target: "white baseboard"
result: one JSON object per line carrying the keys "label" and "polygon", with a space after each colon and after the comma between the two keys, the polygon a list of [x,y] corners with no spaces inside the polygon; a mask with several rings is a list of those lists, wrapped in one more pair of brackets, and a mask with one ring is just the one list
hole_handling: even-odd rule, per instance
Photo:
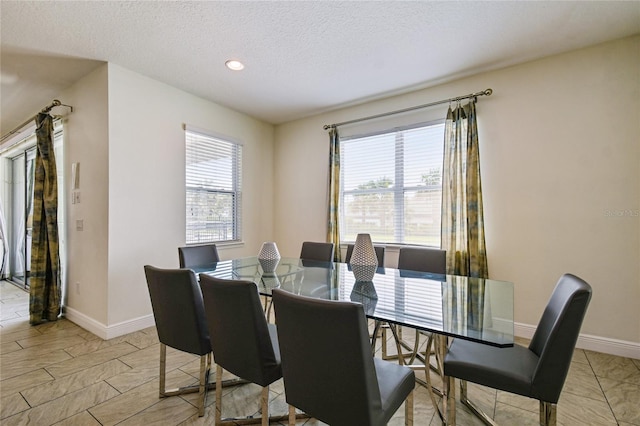
{"label": "white baseboard", "polygon": [[[614,339],[584,334],[580,334],[576,346],[577,348],[629,358],[640,359],[640,343],[625,341]],[[520,323],[514,323],[514,332],[515,336],[531,339],[537,327]]]}
{"label": "white baseboard", "polygon": [[65,317],[72,322],[88,331],[105,340],[107,340],[141,330],[155,325],[155,321],[153,315],[148,315],[131,320],[122,322],[111,326],[107,326],[71,308],[65,306]]}

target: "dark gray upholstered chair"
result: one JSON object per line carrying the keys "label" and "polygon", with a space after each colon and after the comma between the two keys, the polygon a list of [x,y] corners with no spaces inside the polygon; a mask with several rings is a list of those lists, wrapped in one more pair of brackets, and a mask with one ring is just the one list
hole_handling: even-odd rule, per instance
{"label": "dark gray upholstered chair", "polygon": [[[266,321],[256,284],[250,281],[228,280],[219,279],[205,274],[200,274],[200,281],[216,365],[216,408],[215,425],[221,424],[222,396],[222,387],[218,385],[224,369],[243,379],[262,386],[261,403],[261,423],[266,426],[269,422],[268,406],[269,394],[269,385],[282,377],[276,327]],[[232,420],[224,423],[235,424]]]}
{"label": "dark gray upholstered chair", "polygon": [[446,251],[441,249],[422,247],[403,247],[399,249],[398,269],[439,274],[446,274]]}
{"label": "dark gray upholstered chair", "polygon": [[[383,246],[374,246],[375,251],[378,263],[378,267],[384,267],[385,247]],[[348,244],[345,258],[344,262],[349,264],[354,248],[354,244]]]}
{"label": "dark gray upholstered chair", "polygon": [[[204,416],[204,403],[206,395],[208,377],[211,365],[211,344],[207,327],[202,296],[195,274],[192,270],[184,269],[160,269],[148,265],[144,267],[160,344],[160,368],[159,389],[160,397],[164,397],[193,392],[199,392],[198,407],[199,416]],[[200,370],[199,385],[169,390],[165,389],[166,365],[166,346],[200,356]]]}
{"label": "dark gray upholstered chair", "polygon": [[306,241],[302,243],[302,246],[300,255],[300,259],[317,261],[326,262],[333,262],[334,256],[334,243],[312,242]]}
{"label": "dark gray upholstered chair", "polygon": [[210,244],[206,245],[178,247],[179,257],[179,262],[180,268],[188,268],[200,265],[212,263],[220,261],[219,255],[215,244]]}
{"label": "dark gray upholstered chair", "polygon": [[[568,372],[578,336],[592,293],[590,285],[581,279],[571,274],[565,274],[559,280],[528,347],[516,345],[508,348],[499,348],[459,339],[453,341],[444,360],[444,372],[449,378],[449,406],[454,407],[455,395],[454,378],[461,378],[461,401],[479,414],[486,416],[474,407],[467,398],[465,381],[469,381],[500,390],[540,400],[540,425],[556,425],[556,406]],[[456,414],[453,407],[450,416]]]}
{"label": "dark gray upholstered chair", "polygon": [[407,367],[372,357],[366,318],[361,303],[324,300],[297,295],[275,288],[273,295],[281,354],[286,400],[289,405],[289,425],[295,425],[294,413],[296,408],[317,419],[333,426],[373,425],[385,425],[405,400],[405,425],[413,425],[413,391],[415,384],[415,373]]}

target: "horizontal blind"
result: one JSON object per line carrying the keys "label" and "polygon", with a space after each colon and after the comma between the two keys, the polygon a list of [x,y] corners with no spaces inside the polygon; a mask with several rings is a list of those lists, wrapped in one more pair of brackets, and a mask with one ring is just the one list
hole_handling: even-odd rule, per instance
{"label": "horizontal blind", "polygon": [[185,172],[186,194],[186,244],[240,240],[241,177],[242,145],[221,138],[186,129],[186,163]]}
{"label": "horizontal blind", "polygon": [[441,188],[444,136],[444,122],[438,122],[412,126],[375,134],[354,137],[341,140],[341,219],[342,241],[354,241],[357,233],[369,233],[374,241],[384,243],[420,244],[440,246],[440,222]]}

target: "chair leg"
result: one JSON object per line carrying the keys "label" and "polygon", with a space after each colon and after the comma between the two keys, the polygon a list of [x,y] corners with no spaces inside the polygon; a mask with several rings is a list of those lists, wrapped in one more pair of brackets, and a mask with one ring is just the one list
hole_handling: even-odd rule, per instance
{"label": "chair leg", "polygon": [[166,345],[160,342],[160,348],[159,381],[159,397],[165,397],[166,367]]}
{"label": "chair leg", "polygon": [[216,365],[216,383],[215,406],[215,425],[221,424],[221,420],[222,416],[221,417],[222,382],[223,369],[220,365]]}
{"label": "chair leg", "polygon": [[217,426],[228,425],[232,426],[261,424],[261,426],[267,426],[272,422],[281,422],[289,420],[289,424],[295,426],[297,419],[308,419],[309,415],[301,414],[296,415],[294,406],[289,405],[289,416],[283,415],[269,417],[269,385],[262,388],[260,400],[261,413],[261,417],[231,418],[226,418],[222,421],[222,396],[223,380],[222,382],[223,368],[217,364],[216,369],[215,409],[215,415],[214,424]]}
{"label": "chair leg", "polygon": [[289,405],[289,414],[288,425],[291,426],[295,426],[296,424],[296,417],[295,408],[293,405]]}
{"label": "chair leg", "polygon": [[198,413],[199,417],[204,416],[207,385],[209,371],[211,364],[211,353],[209,353],[200,357],[200,375],[198,407]]}
{"label": "chair leg", "polygon": [[467,380],[460,380],[460,402],[468,408],[477,417],[485,424],[489,426],[498,426],[495,422],[489,415],[484,412],[476,405],[472,401],[468,399],[467,392]]}
{"label": "chair leg", "polygon": [[540,402],[540,426],[556,426],[557,408],[557,404],[541,401]]}
{"label": "chair leg", "polygon": [[200,372],[198,385],[192,385],[174,389],[166,389],[166,359],[167,345],[160,343],[160,356],[159,379],[159,397],[161,398],[184,394],[199,392],[198,405],[198,413],[199,417],[204,416],[206,394],[209,387],[207,382],[211,366],[212,358],[211,353],[200,356]]}
{"label": "chair leg", "polygon": [[[443,411],[446,418],[446,425],[455,425],[456,423],[455,393],[455,378],[453,377],[445,376],[444,378],[445,382],[443,386],[446,393],[445,397],[443,399]],[[462,388],[461,390],[461,399],[462,397]],[[466,393],[466,387],[465,390]]]}
{"label": "chair leg", "polygon": [[262,422],[262,426],[269,426],[269,386],[262,387],[261,398],[261,406]]}
{"label": "chair leg", "polygon": [[414,413],[413,404],[413,395],[414,391],[411,391],[411,392],[407,397],[405,401],[405,426],[413,426],[413,411]]}
{"label": "chair leg", "polygon": [[382,326],[382,352],[381,350],[382,355],[382,359],[384,360],[388,359],[387,348],[387,329],[383,324]]}

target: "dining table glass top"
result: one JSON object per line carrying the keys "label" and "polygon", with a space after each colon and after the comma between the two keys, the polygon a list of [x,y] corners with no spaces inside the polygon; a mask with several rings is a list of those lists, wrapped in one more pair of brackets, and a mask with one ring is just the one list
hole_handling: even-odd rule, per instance
{"label": "dining table glass top", "polygon": [[514,283],[488,279],[436,274],[389,268],[378,268],[371,281],[357,281],[350,266],[346,263],[310,261],[296,258],[282,258],[273,273],[265,272],[256,256],[213,263],[192,268],[197,273],[202,273],[225,279],[246,280],[255,282],[261,295],[270,296],[274,287],[305,296],[331,300],[354,301],[362,304],[366,315],[370,318],[452,337],[461,338],[501,347],[512,346],[514,341],[513,320]]}

